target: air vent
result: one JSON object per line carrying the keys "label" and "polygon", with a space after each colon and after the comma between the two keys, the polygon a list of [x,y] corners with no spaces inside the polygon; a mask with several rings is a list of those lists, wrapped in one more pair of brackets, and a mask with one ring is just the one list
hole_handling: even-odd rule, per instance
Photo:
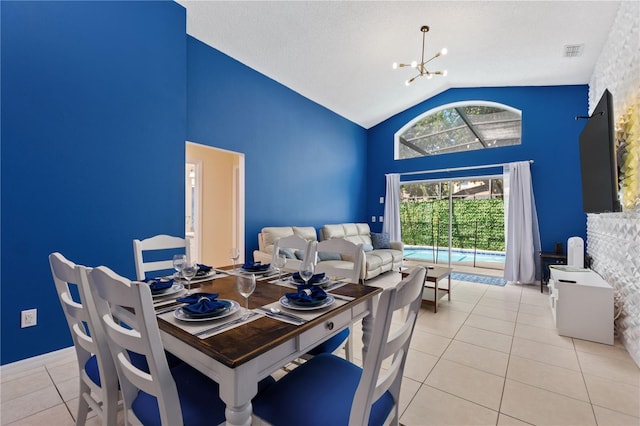
{"label": "air vent", "polygon": [[564,57],[577,57],[581,56],[583,52],[584,44],[577,44],[573,45],[565,45],[564,48]]}

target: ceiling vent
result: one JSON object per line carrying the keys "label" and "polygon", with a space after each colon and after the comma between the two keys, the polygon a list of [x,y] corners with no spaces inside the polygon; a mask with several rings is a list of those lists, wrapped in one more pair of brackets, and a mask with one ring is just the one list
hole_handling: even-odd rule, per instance
{"label": "ceiling vent", "polygon": [[585,44],[575,44],[573,45],[565,45],[564,48],[564,57],[568,57],[569,58],[582,56],[584,45]]}

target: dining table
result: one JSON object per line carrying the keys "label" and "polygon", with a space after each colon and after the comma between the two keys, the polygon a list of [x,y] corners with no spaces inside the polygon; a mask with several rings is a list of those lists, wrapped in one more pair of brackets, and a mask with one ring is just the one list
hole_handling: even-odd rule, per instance
{"label": "dining table", "polygon": [[303,356],[314,347],[362,319],[363,360],[366,354],[373,324],[374,311],[381,288],[366,285],[332,281],[326,282],[326,292],[332,303],[315,308],[295,309],[285,301],[285,294],[298,291],[288,276],[280,278],[268,272],[256,275],[256,288],[248,298],[248,310],[245,306],[246,299],[239,294],[237,280],[250,279],[250,275],[239,268],[225,267],[214,269],[208,276],[193,279],[191,293],[217,294],[217,300],[230,301],[237,312],[223,318],[186,322],[181,314],[183,306],[176,301],[176,297],[187,291],[153,299],[164,348],[219,384],[219,395],[226,405],[225,416],[227,425],[250,425],[252,421],[252,398],[258,393],[258,382]]}

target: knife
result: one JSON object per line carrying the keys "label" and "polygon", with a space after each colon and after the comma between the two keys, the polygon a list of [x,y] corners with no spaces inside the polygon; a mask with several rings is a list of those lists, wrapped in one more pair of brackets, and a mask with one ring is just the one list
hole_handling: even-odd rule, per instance
{"label": "knife", "polygon": [[192,334],[195,336],[200,336],[216,332],[234,325],[244,322],[248,320],[254,316],[259,315],[254,312],[250,312],[234,320],[221,324],[215,326]]}

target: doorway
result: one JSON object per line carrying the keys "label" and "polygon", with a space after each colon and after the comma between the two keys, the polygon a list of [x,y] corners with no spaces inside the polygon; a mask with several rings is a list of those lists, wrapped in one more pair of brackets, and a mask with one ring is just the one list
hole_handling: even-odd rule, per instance
{"label": "doorway", "polygon": [[216,148],[187,141],[186,145],[185,206],[185,235],[189,241],[192,258],[201,263],[213,266],[221,266],[229,264],[228,250],[232,247],[239,247],[242,262],[245,248],[244,239],[245,212],[244,207],[244,154]]}

